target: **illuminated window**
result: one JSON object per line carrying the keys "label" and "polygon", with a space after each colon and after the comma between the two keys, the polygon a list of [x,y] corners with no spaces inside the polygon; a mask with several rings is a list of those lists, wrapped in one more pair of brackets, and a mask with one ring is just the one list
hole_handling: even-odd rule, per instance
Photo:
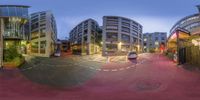
{"label": "illuminated window", "polygon": [[155,42],[155,45],[159,45],[159,42]]}

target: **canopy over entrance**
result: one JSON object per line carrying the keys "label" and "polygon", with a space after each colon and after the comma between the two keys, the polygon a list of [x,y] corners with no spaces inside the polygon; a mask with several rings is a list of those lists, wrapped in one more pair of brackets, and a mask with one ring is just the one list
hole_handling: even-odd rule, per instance
{"label": "canopy over entrance", "polygon": [[169,36],[168,41],[168,48],[173,48],[177,50],[178,45],[179,46],[183,46],[181,45],[182,43],[181,42],[187,41],[187,38],[188,40],[190,36],[190,32],[186,30],[179,28],[177,29]]}
{"label": "canopy over entrance", "polygon": [[186,62],[185,58],[186,60],[186,57],[185,48],[188,42],[188,40],[190,37],[190,32],[186,30],[179,28],[178,28],[169,36],[167,45],[168,49],[172,54],[173,52],[174,57],[174,61],[178,63],[178,64],[182,64]]}

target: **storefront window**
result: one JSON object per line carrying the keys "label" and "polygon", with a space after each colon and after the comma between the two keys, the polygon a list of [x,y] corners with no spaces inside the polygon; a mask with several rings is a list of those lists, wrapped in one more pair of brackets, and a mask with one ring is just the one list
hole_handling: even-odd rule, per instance
{"label": "storefront window", "polygon": [[15,17],[11,17],[9,18],[4,18],[4,26],[5,24],[4,36],[7,38],[23,38],[23,35],[24,31],[23,30],[24,24],[21,24],[25,21],[23,19]]}
{"label": "storefront window", "polygon": [[33,42],[31,46],[31,52],[34,53],[38,53],[38,42]]}
{"label": "storefront window", "polygon": [[40,52],[41,54],[45,54],[46,41],[41,41],[40,44]]}

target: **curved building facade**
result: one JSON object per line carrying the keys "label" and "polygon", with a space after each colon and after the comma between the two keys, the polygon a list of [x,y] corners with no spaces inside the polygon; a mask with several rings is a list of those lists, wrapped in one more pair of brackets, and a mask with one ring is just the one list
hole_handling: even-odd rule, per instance
{"label": "curved building facade", "polygon": [[172,28],[170,31],[171,35],[177,28],[182,28],[189,31],[191,34],[191,35],[198,34],[200,30],[200,13],[196,13],[198,14],[195,14],[185,17],[177,22]]}
{"label": "curved building facade", "polygon": [[[173,55],[177,56],[175,60],[174,61],[178,62],[178,64],[190,63],[196,65],[200,65],[199,58],[200,55],[200,11],[199,12],[199,13],[198,13],[191,15],[185,17],[180,20],[174,25],[170,31],[170,35],[168,38],[168,44],[167,42],[168,47],[168,51]],[[199,11],[200,9],[200,6],[197,6]],[[172,59],[174,59],[173,57]]]}
{"label": "curved building facade", "polygon": [[102,41],[101,34],[101,30],[98,23],[94,20],[92,19],[88,19],[84,21],[83,21],[76,26],[71,30],[69,34],[70,36],[69,40],[70,40],[71,45],[71,49],[74,54],[88,55],[93,54],[99,53],[101,48],[100,49],[101,44],[100,42]]}
{"label": "curved building facade", "polygon": [[111,54],[112,55],[118,55],[123,54],[121,55],[128,53],[126,52],[133,51],[142,52],[143,42],[143,37],[142,32],[143,28],[142,25],[135,21],[124,17],[116,16],[104,16],[103,19],[103,55]]}

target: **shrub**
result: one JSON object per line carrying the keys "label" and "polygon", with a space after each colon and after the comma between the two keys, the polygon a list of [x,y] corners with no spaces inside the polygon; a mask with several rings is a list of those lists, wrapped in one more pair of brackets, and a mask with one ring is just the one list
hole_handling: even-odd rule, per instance
{"label": "shrub", "polygon": [[22,55],[18,53],[17,48],[14,46],[11,47],[6,49],[4,49],[4,61],[6,62],[10,62],[14,60],[16,58],[22,58]]}

